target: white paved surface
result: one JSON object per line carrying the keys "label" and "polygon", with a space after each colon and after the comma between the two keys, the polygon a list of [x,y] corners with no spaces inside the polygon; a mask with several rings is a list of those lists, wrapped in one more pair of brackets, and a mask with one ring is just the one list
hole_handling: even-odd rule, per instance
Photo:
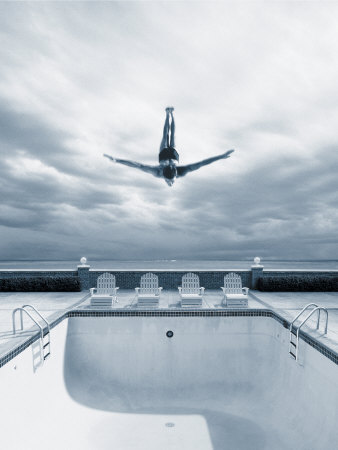
{"label": "white paved surface", "polygon": [[[28,335],[29,336],[37,332],[37,327],[33,325],[28,317],[24,314],[24,332],[18,331],[14,336],[12,326],[12,311],[16,308],[29,304],[33,306],[45,317],[50,321],[54,320],[68,309],[77,305],[80,301],[86,297],[87,292],[5,292],[0,292],[0,356],[2,356],[12,349],[26,340]],[[19,313],[16,317],[17,327],[19,327]]]}
{"label": "white paved surface", "polygon": [[305,326],[304,329],[306,331],[328,347],[338,352],[338,292],[265,292],[253,291],[253,295],[263,304],[268,308],[272,309],[288,320],[292,320],[301,310],[305,306],[310,303],[314,303],[328,310],[328,331],[327,335],[323,335],[324,321],[325,314],[322,315],[319,331],[315,331],[316,323],[316,314],[309,322],[309,327]]}

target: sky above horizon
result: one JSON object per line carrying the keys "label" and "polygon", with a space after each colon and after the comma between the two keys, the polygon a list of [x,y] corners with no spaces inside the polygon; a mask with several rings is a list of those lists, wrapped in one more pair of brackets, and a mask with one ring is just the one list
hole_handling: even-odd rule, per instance
{"label": "sky above horizon", "polygon": [[[337,182],[338,152],[338,3],[332,2],[186,2],[0,2],[0,154],[0,259],[75,259],[85,256],[89,259],[245,259],[254,257],[288,259],[337,259],[337,233],[338,205]],[[132,168],[114,164],[102,157],[103,153],[148,164],[156,164],[165,116],[164,108],[169,105],[175,106],[177,148],[183,165],[235,149],[230,159],[217,162],[181,178],[170,189],[164,181]]]}

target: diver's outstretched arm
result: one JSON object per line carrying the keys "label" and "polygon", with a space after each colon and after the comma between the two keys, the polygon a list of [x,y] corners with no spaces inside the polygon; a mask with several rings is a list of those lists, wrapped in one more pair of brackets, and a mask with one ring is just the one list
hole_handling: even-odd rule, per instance
{"label": "diver's outstretched arm", "polygon": [[104,156],[116,163],[122,164],[130,167],[137,168],[147,173],[149,173],[155,176],[156,177],[161,177],[161,175],[160,168],[156,166],[151,166],[142,164],[137,162],[126,160],[115,158],[109,155],[105,154],[102,156]]}
{"label": "diver's outstretched arm", "polygon": [[196,163],[191,164],[184,166],[178,166],[177,169],[177,177],[181,177],[186,175],[189,171],[190,172],[197,170],[203,166],[210,164],[216,161],[221,159],[225,159],[229,158],[231,154],[235,151],[234,150],[230,150],[225,153],[217,156],[206,159]]}

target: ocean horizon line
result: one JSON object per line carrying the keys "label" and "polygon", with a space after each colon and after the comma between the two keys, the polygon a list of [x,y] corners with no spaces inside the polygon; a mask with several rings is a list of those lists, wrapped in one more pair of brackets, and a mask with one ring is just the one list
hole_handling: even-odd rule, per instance
{"label": "ocean horizon line", "polygon": [[[88,259],[87,264],[94,270],[110,270],[114,271],[122,270],[126,271],[141,270],[149,270],[153,271],[160,270],[188,270],[186,271],[201,270],[209,271],[216,270],[250,270],[254,263],[253,259],[237,260],[233,259],[225,260],[205,260],[201,259],[181,260],[158,260],[120,260]],[[0,271],[31,270],[69,270],[73,271],[77,270],[77,266],[81,265],[80,260],[40,260],[36,259],[32,260],[0,260]],[[321,259],[313,260],[275,260],[262,259],[261,264],[265,270],[320,270],[325,271],[338,270],[338,260],[325,260]]]}
{"label": "ocean horizon line", "polygon": [[[214,259],[204,258],[166,259],[114,259],[95,258],[91,259],[88,259],[88,264],[90,261],[95,262],[175,262],[190,261],[194,262],[198,261],[213,262],[253,262],[253,258],[251,259],[237,259],[233,258],[227,259]],[[261,263],[268,262],[334,262],[338,261],[338,259],[323,259],[319,258],[313,259],[303,259],[291,258],[287,259],[271,258],[261,258]],[[52,258],[42,259],[38,258],[34,259],[28,259],[25,258],[21,259],[0,259],[0,263],[5,262],[75,262],[80,262],[80,260],[74,259],[50,259]]]}

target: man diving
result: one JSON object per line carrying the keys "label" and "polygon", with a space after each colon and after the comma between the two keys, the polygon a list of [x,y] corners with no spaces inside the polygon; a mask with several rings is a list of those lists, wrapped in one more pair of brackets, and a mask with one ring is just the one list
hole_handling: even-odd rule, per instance
{"label": "man diving", "polygon": [[173,114],[174,108],[172,107],[166,107],[166,116],[163,133],[163,137],[161,142],[159,154],[159,165],[155,166],[145,165],[137,162],[115,158],[106,154],[103,155],[113,161],[113,162],[136,168],[153,175],[159,178],[163,178],[169,186],[172,186],[176,178],[184,176],[188,173],[196,170],[203,166],[210,164],[218,160],[229,158],[231,154],[235,150],[230,150],[223,154],[206,159],[199,162],[183,166],[178,165],[179,161],[179,155],[175,147],[175,122]]}

